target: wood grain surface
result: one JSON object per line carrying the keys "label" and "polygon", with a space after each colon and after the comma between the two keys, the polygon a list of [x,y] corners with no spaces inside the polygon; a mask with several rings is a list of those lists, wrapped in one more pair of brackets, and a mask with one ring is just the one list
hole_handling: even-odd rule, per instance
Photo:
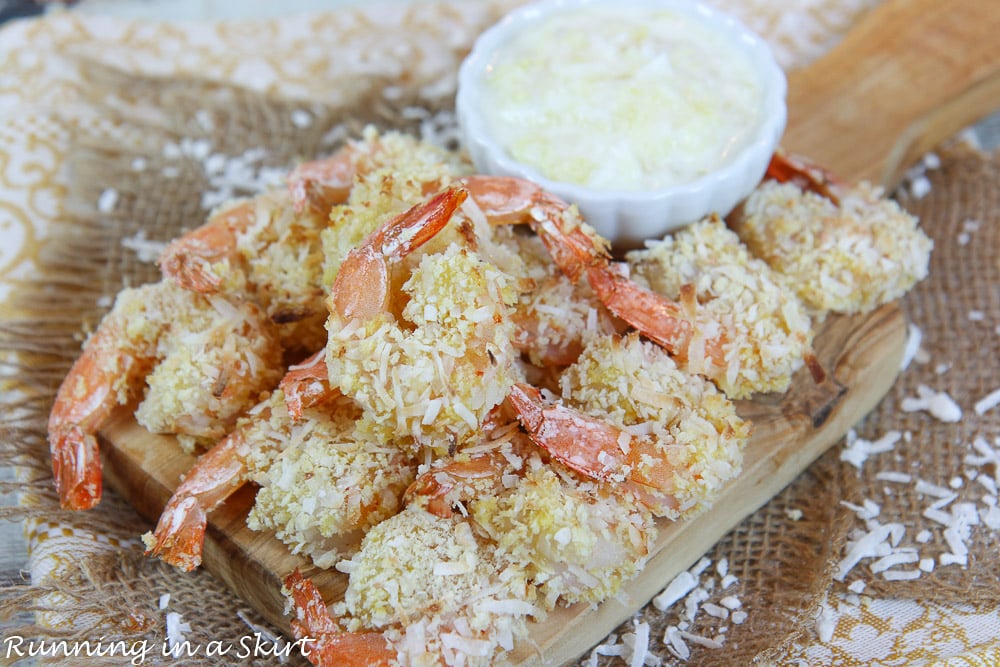
{"label": "wood grain surface", "polygon": [[[560,664],[578,657],[659,592],[672,577],[692,564],[736,524],[779,492],[875,405],[893,383],[898,371],[906,334],[905,321],[896,305],[888,305],[865,317],[832,317],[817,334],[816,353],[829,375],[828,382],[817,386],[805,370],[797,375],[790,391],[781,396],[766,396],[737,404],[739,413],[753,422],[754,430],[747,447],[742,474],[725,488],[710,510],[685,522],[660,521],[660,534],[646,568],[626,587],[627,605],[613,599],[596,608],[582,604],[559,609],[533,628],[533,645],[520,647],[513,658],[522,665]],[[273,623],[287,630],[280,591],[282,578],[297,567],[317,583],[328,602],[342,597],[347,577],[334,571],[317,569],[304,559],[293,555],[269,532],[251,532],[244,520],[254,497],[248,486],[210,515],[202,564]],[[172,437],[151,435],[134,421],[129,410],[120,410],[100,434],[106,481],[151,522],[156,521],[163,506],[195,458],[184,453]]]}
{"label": "wood grain surface", "polygon": [[906,168],[927,151],[965,127],[1000,108],[1000,4],[993,0],[887,0],[869,13],[840,44],[815,63],[789,76],[788,123],[782,143],[786,150],[806,156],[850,180],[864,179],[890,186],[895,185]]}

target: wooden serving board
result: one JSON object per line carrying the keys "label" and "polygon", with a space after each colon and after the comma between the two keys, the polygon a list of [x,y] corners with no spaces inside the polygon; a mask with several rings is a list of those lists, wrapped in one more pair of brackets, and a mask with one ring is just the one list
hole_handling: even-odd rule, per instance
{"label": "wooden serving board", "polygon": [[1000,6],[993,0],[887,0],[869,13],[840,44],[815,63],[789,75],[788,122],[782,144],[787,150],[807,156],[841,176],[854,180],[865,179],[893,187],[912,162],[963,128],[1000,109]]}
{"label": "wooden serving board", "polygon": [[[627,605],[613,599],[595,608],[585,603],[558,609],[532,631],[533,646],[521,646],[513,657],[518,665],[562,664],[584,653],[659,592],[674,576],[691,565],[733,527],[785,487],[880,400],[897,377],[907,330],[899,306],[890,304],[865,317],[835,317],[828,320],[816,336],[816,353],[830,377],[824,385],[816,385],[804,369],[796,377],[791,390],[782,396],[768,396],[738,403],[739,414],[752,420],[755,429],[746,449],[742,474],[722,491],[710,510],[687,522],[660,521],[660,533],[645,569],[623,589]],[[334,571],[317,569],[304,559],[291,555],[272,533],[250,531],[244,521],[253,501],[253,491],[248,486],[210,515],[202,564],[274,624],[288,631],[280,589],[283,578],[297,567],[317,583],[328,602],[342,597],[347,576]],[[135,422],[129,410],[120,410],[100,434],[105,480],[151,522],[155,522],[182,475],[193,465],[195,458],[184,453],[172,437],[152,435]]]}
{"label": "wooden serving board", "polygon": [[[811,157],[848,179],[866,178],[892,185],[910,159],[1000,105],[1000,14],[991,3],[962,0],[889,0],[868,15],[840,46],[815,64],[789,77],[789,123],[783,143],[786,149]],[[817,332],[816,353],[832,379],[819,387],[802,371],[787,394],[739,403],[739,412],[755,423],[741,475],[725,489],[708,512],[682,523],[663,522],[649,564],[624,590],[628,604],[613,600],[594,608],[583,604],[557,610],[533,630],[534,647],[520,647],[513,658],[521,664],[561,664],[581,655],[660,591],[676,574],[690,566],[737,523],[783,489],[879,401],[895,381],[906,337],[905,322],[897,305],[888,305],[865,317],[833,317]],[[248,487],[210,515],[203,565],[273,623],[287,629],[280,592],[282,578],[296,567],[315,580],[328,601],[342,596],[347,577],[336,572],[318,570],[304,559],[292,556],[272,534],[247,530],[244,520],[254,498]],[[124,409],[100,432],[106,481],[153,523],[182,476],[194,462],[172,438],[150,435]]]}

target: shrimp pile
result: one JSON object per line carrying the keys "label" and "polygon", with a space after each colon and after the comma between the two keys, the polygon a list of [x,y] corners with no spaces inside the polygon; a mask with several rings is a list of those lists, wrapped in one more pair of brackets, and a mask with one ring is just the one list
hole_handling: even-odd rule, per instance
{"label": "shrimp pile", "polygon": [[56,485],[64,509],[89,509],[99,502],[102,489],[101,469],[95,436],[115,407],[144,396],[135,416],[151,432],[176,434],[187,452],[213,443],[284,374],[284,364],[325,347],[326,291],[323,233],[332,207],[348,200],[356,183],[363,192],[374,192],[391,179],[384,165],[402,165],[416,175],[407,182],[418,183],[427,178],[431,190],[452,171],[463,172],[462,160],[397,132],[382,136],[369,129],[360,141],[350,143],[331,157],[301,165],[289,175],[287,189],[266,192],[254,198],[229,203],[212,212],[206,223],[170,243],[158,260],[164,277],[157,285],[121,292],[115,305],[88,340],[82,354],[63,381],[50,414],[49,439]]}
{"label": "shrimp pile", "polygon": [[[154,531],[143,536],[148,553],[187,571],[200,565],[208,514],[246,484],[256,491],[247,526],[273,535],[321,569],[334,567],[348,576],[343,597],[328,606],[312,582],[296,570],[283,581],[296,637],[312,639],[307,657],[317,665],[494,665],[528,636],[529,628],[561,603],[600,603],[618,594],[652,554],[660,522],[684,520],[701,513],[738,473],[752,426],[738,414],[733,400],[786,391],[803,365],[820,381],[823,373],[812,353],[813,321],[832,307],[806,298],[829,281],[827,264],[802,258],[824,246],[800,241],[841,234],[847,217],[871,239],[880,238],[884,204],[855,189],[816,205],[799,185],[762,184],[734,219],[738,235],[715,217],[617,259],[575,207],[521,179],[472,175],[463,158],[400,135],[367,132],[330,158],[303,164],[289,175],[288,188],[221,207],[205,225],[171,244],[161,260],[163,282],[120,297],[59,394],[51,428],[57,479],[70,505],[85,506],[95,494],[91,475],[67,482],[71,470],[88,470],[97,457],[93,435],[114,405],[132,400],[143,380],[149,385],[136,416],[150,429],[171,430],[209,447],[175,490]],[[789,216],[804,216],[796,206],[835,206],[816,231],[792,235],[800,244],[771,254],[751,239],[756,220],[777,206],[770,194],[775,188],[797,188]],[[847,265],[843,291],[851,291],[851,310],[892,298],[920,276],[918,256],[928,248],[912,238],[904,277],[879,274],[894,261],[887,250],[873,263]]]}

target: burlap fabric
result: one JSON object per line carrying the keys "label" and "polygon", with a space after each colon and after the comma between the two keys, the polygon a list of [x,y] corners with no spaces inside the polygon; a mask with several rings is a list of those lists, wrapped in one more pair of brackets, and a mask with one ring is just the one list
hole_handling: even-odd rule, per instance
{"label": "burlap fabric", "polygon": [[[165,156],[162,145],[203,138],[232,156],[248,148],[264,148],[259,164],[282,168],[305,156],[328,152],[367,123],[425,132],[436,108],[449,104],[401,87],[387,100],[378,82],[359,87],[338,107],[308,107],[313,120],[307,128],[293,121],[298,105],[230,87],[198,81],[126,78],[108,68],[93,68],[89,104],[127,130],[112,137],[90,132],[76,137],[70,165],[69,217],[44,249],[41,278],[19,285],[0,330],[5,376],[15,378],[18,394],[3,405],[1,459],[18,466],[23,480],[3,487],[21,493],[21,508],[4,508],[1,517],[26,517],[32,530],[48,536],[32,551],[34,582],[0,590],[4,616],[18,622],[4,633],[25,636],[163,642],[166,611],[179,613],[192,626],[184,634],[193,645],[222,641],[238,644],[256,631],[265,637],[274,631],[205,571],[183,575],[144,556],[135,537],[148,528],[113,492],[93,512],[61,513],[52,488],[44,426],[54,392],[79,350],[82,323],[92,329],[120,287],[157,279],[157,267],[129,247],[129,242],[166,240],[202,222],[201,194],[212,186],[202,162],[187,155]],[[737,527],[707,555],[714,564],[724,560],[739,582],[727,590],[748,612],[746,623],[729,625],[722,648],[693,647],[687,665],[732,665],[763,661],[787,662],[800,655],[827,595],[849,594],[847,583],[863,580],[868,594],[996,609],[1000,604],[995,530],[973,530],[967,540],[968,565],[937,568],[913,580],[891,581],[860,565],[841,583],[833,578],[850,534],[862,525],[848,503],[878,502],[881,518],[906,524],[908,541],[934,524],[923,515],[929,501],[919,493],[886,492],[885,470],[902,471],[934,484],[955,489],[959,502],[979,503],[984,488],[966,480],[971,443],[978,437],[993,445],[1000,432],[1000,408],[975,416],[971,405],[1000,385],[995,360],[1000,352],[997,249],[1000,242],[1000,159],[958,145],[943,151],[943,165],[928,174],[933,190],[920,200],[899,192],[901,202],[919,216],[935,243],[930,276],[902,301],[906,315],[922,332],[925,355],[908,367],[876,410],[857,426],[858,437],[875,440],[891,429],[910,434],[886,459],[857,468],[840,460],[839,443],[787,489]],[[949,393],[965,410],[965,420],[945,424],[922,411],[900,412],[902,399],[917,395],[919,384]],[[651,649],[663,657],[671,655],[662,640],[665,628],[679,623],[680,607],[661,612],[649,605],[637,616],[651,625]],[[919,542],[921,557],[937,558],[951,548],[938,530],[930,530],[930,540]],[[201,655],[183,659],[183,665],[233,664],[233,658]],[[714,617],[701,615],[687,631],[710,635]],[[118,196],[112,213],[100,211],[97,203],[110,187]],[[72,527],[74,552],[60,553],[62,526]],[[153,653],[142,664],[178,664],[175,658]],[[260,657],[243,660],[244,664],[273,664],[279,659]],[[80,548],[79,535],[93,535],[93,549]],[[632,620],[618,634],[635,632]]]}

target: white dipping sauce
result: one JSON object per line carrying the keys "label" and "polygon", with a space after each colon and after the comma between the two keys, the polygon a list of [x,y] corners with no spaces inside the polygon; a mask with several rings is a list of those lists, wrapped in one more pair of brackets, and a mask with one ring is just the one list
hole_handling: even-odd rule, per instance
{"label": "white dipping sauce", "polygon": [[718,33],[693,16],[671,11],[622,6],[617,8],[591,7],[553,13],[496,50],[483,80],[485,119],[497,139],[513,158],[534,167],[546,178],[607,191],[643,191],[689,182],[725,163],[752,139],[761,120],[764,88],[750,63]]}

